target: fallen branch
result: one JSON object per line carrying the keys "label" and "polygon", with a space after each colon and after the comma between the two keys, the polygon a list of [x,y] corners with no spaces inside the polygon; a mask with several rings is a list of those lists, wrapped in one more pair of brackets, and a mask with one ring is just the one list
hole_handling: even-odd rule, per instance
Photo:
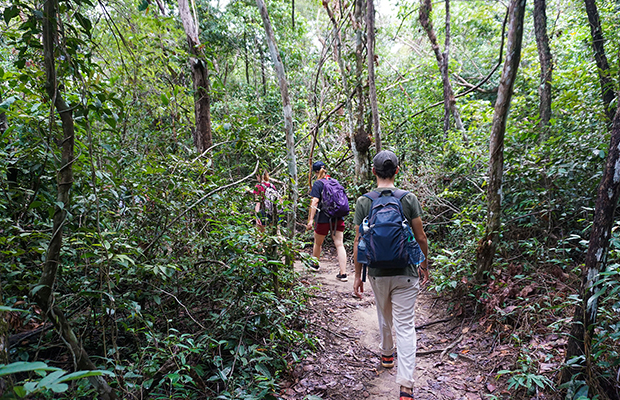
{"label": "fallen branch", "polygon": [[464,336],[462,334],[457,340],[452,343],[447,347],[444,349],[440,356],[440,359],[444,359],[443,358],[447,352],[454,348],[457,344],[461,342]]}
{"label": "fallen branch", "polygon": [[447,322],[453,319],[455,317],[449,317],[444,319],[428,322],[419,326],[416,326],[416,330],[420,330],[439,323]]}

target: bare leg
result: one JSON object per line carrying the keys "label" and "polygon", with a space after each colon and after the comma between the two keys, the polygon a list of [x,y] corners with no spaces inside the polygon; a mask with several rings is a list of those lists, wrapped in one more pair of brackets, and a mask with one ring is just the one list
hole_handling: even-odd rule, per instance
{"label": "bare leg", "polygon": [[321,235],[315,232],[314,233],[314,237],[313,256],[319,260],[320,260],[320,256],[322,248],[323,243],[326,236],[327,235]]}
{"label": "bare leg", "polygon": [[347,259],[346,251],[343,242],[343,232],[336,231],[333,236],[334,244],[336,248],[340,272],[341,275],[345,275],[347,273],[346,269]]}

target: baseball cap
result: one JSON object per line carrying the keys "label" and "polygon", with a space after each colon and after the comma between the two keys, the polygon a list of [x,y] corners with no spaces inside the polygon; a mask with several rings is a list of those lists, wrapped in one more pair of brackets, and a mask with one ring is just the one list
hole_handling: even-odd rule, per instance
{"label": "baseball cap", "polygon": [[383,150],[376,155],[373,160],[373,165],[376,170],[384,171],[398,167],[398,160],[395,154],[391,151],[387,150]]}
{"label": "baseball cap", "polygon": [[321,161],[318,161],[314,163],[313,162],[312,171],[317,172],[321,170],[323,168],[325,168],[325,164]]}

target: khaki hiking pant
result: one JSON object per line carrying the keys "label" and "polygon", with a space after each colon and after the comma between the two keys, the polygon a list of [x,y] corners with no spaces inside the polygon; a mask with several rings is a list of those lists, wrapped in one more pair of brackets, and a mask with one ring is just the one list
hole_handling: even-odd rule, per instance
{"label": "khaki hiking pant", "polygon": [[416,362],[416,336],[414,314],[416,300],[420,290],[419,278],[415,277],[399,275],[386,277],[369,277],[375,298],[381,339],[380,348],[381,354],[387,356],[392,355],[395,350],[392,333],[393,327],[396,335],[396,344],[398,360],[396,383],[405,387],[412,388],[414,381],[414,373]]}

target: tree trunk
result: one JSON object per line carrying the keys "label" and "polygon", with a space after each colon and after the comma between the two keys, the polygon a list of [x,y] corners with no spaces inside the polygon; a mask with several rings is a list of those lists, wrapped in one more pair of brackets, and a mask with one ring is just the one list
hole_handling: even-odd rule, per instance
{"label": "tree trunk", "polygon": [[609,65],[604,48],[604,40],[598,11],[595,0],[584,0],[591,31],[592,39],[592,43],[600,81],[601,85],[603,104],[607,118],[612,121],[614,117],[614,110],[611,105],[614,98],[614,84],[612,80]]}
{"label": "tree trunk", "polygon": [[598,304],[596,298],[591,299],[595,291],[594,283],[600,279],[600,273],[605,271],[612,227],[614,222],[614,215],[620,193],[620,130],[620,97],[612,124],[610,144],[602,178],[598,188],[594,218],[584,268],[582,272],[582,282],[580,292],[582,300],[575,309],[571,331],[568,340],[565,361],[569,361],[573,357],[586,356],[585,364],[575,365],[563,370],[562,381],[567,383],[571,378],[588,371],[584,367],[590,364],[590,349],[597,313]]}
{"label": "tree trunk", "polygon": [[207,64],[202,53],[197,22],[192,15],[187,0],[178,0],[179,12],[187,38],[190,53],[192,56],[189,61],[192,71],[192,77],[194,90],[195,110],[195,123],[194,142],[199,153],[202,153],[212,146],[212,135],[210,111],[210,90],[208,69]]}
{"label": "tree trunk", "polygon": [[[57,19],[57,0],[47,0],[44,7],[43,32],[42,30],[45,71],[47,80],[46,89],[49,97],[60,117],[63,134],[61,142],[61,156],[60,169],[57,174],[57,199],[53,219],[52,235],[47,251],[43,270],[38,286],[33,289],[32,293],[37,304],[59,332],[72,354],[76,370],[93,370],[97,369],[82,346],[80,341],[75,335],[69,323],[60,309],[55,305],[54,292],[55,281],[60,261],[62,242],[63,230],[67,217],[67,211],[70,207],[70,200],[69,193],[73,182],[74,144],[74,123],[72,115],[72,109],[67,105],[58,89],[55,65],[55,44],[58,40],[57,33],[58,28]],[[98,391],[101,399],[117,399],[112,389],[101,376],[89,377],[90,382]]]}
{"label": "tree trunk", "polygon": [[256,40],[255,39],[255,43],[259,53],[260,62],[261,66],[261,77],[262,93],[263,97],[266,97],[267,91],[267,84],[265,66],[265,58],[263,50],[261,44]]}
{"label": "tree trunk", "polygon": [[540,118],[539,127],[541,140],[549,123],[551,116],[551,101],[552,103],[551,90],[552,75],[553,69],[553,62],[549,44],[549,40],[547,32],[546,0],[534,0],[534,23],[536,40],[541,69],[540,84],[538,89],[539,95],[539,112]]}
{"label": "tree trunk", "polygon": [[502,195],[503,163],[503,148],[507,117],[520,60],[523,34],[523,24],[526,0],[512,0],[510,4],[510,19],[507,37],[507,54],[499,84],[498,94],[494,109],[494,115],[490,139],[489,172],[487,197],[488,207],[485,235],[479,242],[477,250],[477,265],[476,280],[481,281],[486,280],[486,275],[491,269],[496,247],[499,237]]}
{"label": "tree trunk", "polygon": [[431,19],[432,7],[432,2],[429,0],[422,0],[419,11],[419,19],[421,24],[426,32],[436,57],[442,78],[444,105],[444,137],[447,138],[447,134],[450,128],[450,114],[452,114],[457,129],[464,131],[464,127],[457,107],[454,93],[451,84],[449,76],[449,60],[450,38],[450,15],[449,0],[446,0],[446,34],[444,52],[441,53],[438,42]]}
{"label": "tree trunk", "polygon": [[[6,114],[5,112],[0,112],[0,134],[4,133],[8,128],[8,124]],[[3,99],[2,93],[0,90],[0,103],[2,103]]]}
{"label": "tree trunk", "polygon": [[248,46],[247,41],[247,35],[244,29],[243,39],[244,47],[244,55],[245,69],[246,83],[248,87],[250,85],[249,68]]}
{"label": "tree trunk", "polygon": [[355,49],[356,67],[356,84],[355,88],[356,94],[357,107],[355,111],[355,126],[354,139],[356,148],[358,152],[358,156],[355,161],[355,171],[357,176],[364,180],[368,179],[370,173],[368,155],[368,151],[371,145],[370,137],[365,128],[365,100],[363,82],[364,60],[363,51],[365,46],[364,39],[364,21],[365,23],[364,13],[366,2],[363,0],[355,0],[354,21],[356,45]]}
{"label": "tree trunk", "polygon": [[377,100],[375,73],[374,66],[375,68],[375,15],[374,0],[367,0],[367,48],[368,70],[369,100],[371,109],[372,117],[373,134],[375,141],[375,145],[377,153],[381,151],[381,134],[380,121]]}
{"label": "tree trunk", "polygon": [[288,164],[290,197],[292,205],[292,210],[288,217],[289,236],[294,238],[295,232],[296,210],[298,198],[298,184],[296,162],[294,132],[293,128],[292,109],[290,102],[288,90],[288,84],[284,68],[275,40],[274,34],[266,6],[263,0],[255,0],[262,18],[271,57],[278,79],[282,100]]}
{"label": "tree trunk", "polygon": [[355,162],[355,172],[353,179],[356,184],[360,182],[361,174],[357,174],[360,172],[360,154],[357,148],[355,137],[355,124],[351,99],[350,92],[350,88],[347,73],[342,55],[342,44],[341,33],[337,22],[327,0],[323,0],[323,5],[327,12],[333,26],[334,36],[336,39],[336,56],[338,65],[340,70],[342,85],[346,97],[345,100],[345,104],[347,127],[347,135]]}

